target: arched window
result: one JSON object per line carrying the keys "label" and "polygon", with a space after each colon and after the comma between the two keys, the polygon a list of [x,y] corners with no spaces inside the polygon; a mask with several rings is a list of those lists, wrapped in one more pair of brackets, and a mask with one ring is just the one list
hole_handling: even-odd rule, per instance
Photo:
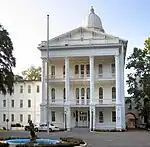
{"label": "arched window", "polygon": [[116,88],[114,87],[112,87],[112,99],[116,99]]}
{"label": "arched window", "polygon": [[81,88],[81,103],[84,104],[85,91],[85,89],[83,88]]}
{"label": "arched window", "polygon": [[76,99],[79,99],[79,88],[76,88]]}
{"label": "arched window", "polygon": [[115,64],[114,63],[112,64],[111,65],[112,74],[116,73],[115,72]]}
{"label": "arched window", "polygon": [[64,87],[63,93],[64,103],[66,100],[66,92]]}
{"label": "arched window", "polygon": [[99,64],[99,76],[101,77],[103,74],[103,65],[101,64]]}
{"label": "arched window", "polygon": [[55,78],[55,66],[51,66],[51,74],[52,78]]}
{"label": "arched window", "polygon": [[90,88],[87,88],[86,91],[86,95],[87,99],[90,99]]}
{"label": "arched window", "polygon": [[65,77],[65,64],[63,67],[63,74]]}
{"label": "arched window", "polygon": [[79,74],[79,65],[75,65],[75,74]]}
{"label": "arched window", "polygon": [[52,102],[55,102],[55,89],[53,87],[51,90],[51,94]]}
{"label": "arched window", "polygon": [[79,104],[79,88],[76,88],[76,104]]}
{"label": "arched window", "polygon": [[99,99],[103,99],[103,88],[101,86],[99,89]]}

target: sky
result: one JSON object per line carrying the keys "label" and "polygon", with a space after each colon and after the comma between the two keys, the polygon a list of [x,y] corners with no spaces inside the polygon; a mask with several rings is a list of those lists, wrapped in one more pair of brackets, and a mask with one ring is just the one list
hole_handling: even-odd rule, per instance
{"label": "sky", "polygon": [[[102,21],[103,27],[106,33],[128,40],[128,44],[127,57],[133,52],[133,48],[136,47],[143,48],[144,43],[145,39],[150,36],[150,16],[149,18],[150,10],[150,0],[0,0],[0,22],[9,33],[13,43],[14,49],[14,55],[16,58],[16,68],[14,69],[14,73],[19,74],[26,69],[32,65],[37,66],[41,66],[40,52],[37,48],[38,44],[43,40],[46,40],[46,24],[47,14],[51,15],[50,16],[50,38],[54,37],[60,34],[64,33],[77,27],[81,26],[84,18],[89,12],[90,7],[93,6],[96,14],[100,17]],[[125,70],[125,80],[127,74],[129,71]]]}

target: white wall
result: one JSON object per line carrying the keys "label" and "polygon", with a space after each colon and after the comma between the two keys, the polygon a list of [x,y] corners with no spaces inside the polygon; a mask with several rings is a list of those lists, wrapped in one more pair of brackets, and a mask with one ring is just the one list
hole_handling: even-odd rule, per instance
{"label": "white wall", "polygon": [[[95,127],[97,129],[115,129],[116,127],[116,123],[114,122],[112,122],[112,111],[115,111],[115,108],[96,108],[96,119],[95,124],[96,122]],[[102,111],[103,112],[104,122],[103,123],[99,123],[99,112]]]}
{"label": "white wall", "polygon": [[[35,123],[39,123],[40,121],[40,104],[42,99],[41,94],[41,82],[39,81],[25,81],[23,82],[18,82],[14,84],[14,94],[11,95],[11,97],[8,93],[6,96],[0,95],[0,122],[1,126],[5,126],[6,128],[6,122],[3,121],[3,114],[6,114],[6,120],[8,117],[9,121],[9,125],[12,124],[19,123],[23,125],[26,125],[28,122],[28,116],[30,113],[32,121]],[[31,93],[28,93],[28,85],[31,85]],[[23,100],[23,108],[20,108],[20,100]],[[24,115],[23,116],[23,122],[20,122],[20,114]],[[28,104],[28,99],[31,100],[31,106],[29,109]],[[20,93],[20,88],[21,84],[23,87],[23,93]],[[3,100],[6,100],[6,107],[3,107]],[[14,114],[14,120],[12,123],[11,114]],[[14,100],[14,107],[12,107],[11,102],[11,100]],[[37,85],[39,85],[39,93],[37,93]]]}

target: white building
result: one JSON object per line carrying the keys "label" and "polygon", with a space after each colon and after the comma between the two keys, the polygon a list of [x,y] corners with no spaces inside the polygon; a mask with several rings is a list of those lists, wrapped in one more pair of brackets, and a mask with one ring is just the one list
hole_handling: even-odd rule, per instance
{"label": "white building", "polygon": [[[126,54],[127,45],[127,41],[114,36],[108,34],[104,31],[101,20],[95,13],[92,6],[90,12],[85,19],[83,26],[63,34],[54,38],[49,41],[49,49],[50,63],[49,70],[50,74],[49,76],[50,94],[49,101],[50,99],[49,112],[49,122],[54,124],[62,128],[67,128],[67,130],[76,127],[88,127],[90,130],[95,129],[115,129],[113,128],[121,129],[125,128],[125,118],[124,85],[124,61]],[[47,110],[46,101],[47,97],[46,93],[47,77],[46,73],[47,41],[42,41],[38,48],[41,52],[42,64],[43,64],[42,71],[42,92],[41,115],[41,123],[47,123],[46,114]]]}
{"label": "white building", "polygon": [[14,94],[10,95],[8,94],[5,96],[1,94],[0,97],[0,127],[7,127],[7,124],[6,119],[9,119],[8,126],[9,128],[11,124],[21,123],[19,124],[23,125],[27,125],[29,119],[33,121],[34,123],[38,124],[40,121],[40,111],[41,95],[41,81],[33,81],[27,80],[29,81],[20,81],[15,83],[14,86]]}

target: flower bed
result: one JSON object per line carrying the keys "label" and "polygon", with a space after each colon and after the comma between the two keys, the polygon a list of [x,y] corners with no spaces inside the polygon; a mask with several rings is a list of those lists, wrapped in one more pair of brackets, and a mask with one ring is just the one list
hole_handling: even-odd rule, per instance
{"label": "flower bed", "polygon": [[[15,146],[17,147],[34,147],[32,146],[40,147],[44,146],[45,147],[73,147],[83,145],[86,143],[81,139],[71,137],[67,137],[65,138],[60,138],[61,142],[60,142],[56,144],[36,144],[36,140],[35,142],[32,142],[24,144],[19,144]],[[1,139],[2,140],[5,141],[3,140],[18,139],[29,139],[29,137],[19,138],[21,137],[10,137]],[[8,147],[9,145],[10,144],[0,143],[0,147]]]}

